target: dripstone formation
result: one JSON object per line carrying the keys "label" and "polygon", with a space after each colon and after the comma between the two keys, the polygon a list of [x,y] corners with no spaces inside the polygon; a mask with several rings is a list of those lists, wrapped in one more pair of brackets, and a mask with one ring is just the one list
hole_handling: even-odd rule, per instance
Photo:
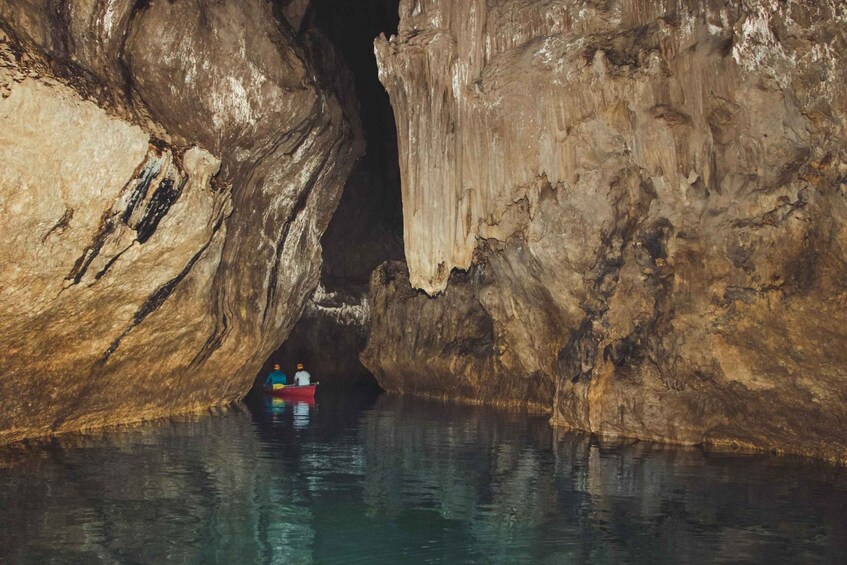
{"label": "dripstone formation", "polygon": [[385,264],[371,280],[372,329],[363,360],[388,390],[546,407],[554,425],[601,433],[691,444],[733,445],[782,450],[847,462],[847,123],[847,5],[834,0],[579,0],[402,0],[399,34],[375,41],[381,79],[390,95],[398,126],[407,265]]}
{"label": "dripstone formation", "polygon": [[337,204],[344,181],[361,149],[361,134],[294,35],[285,15],[300,21],[300,10],[288,3],[283,10],[264,0],[151,2],[115,0],[3,0],[0,11],[0,260],[0,444],[33,435],[161,416],[235,399],[245,394],[268,355],[283,341],[318,281],[321,265],[319,240]]}

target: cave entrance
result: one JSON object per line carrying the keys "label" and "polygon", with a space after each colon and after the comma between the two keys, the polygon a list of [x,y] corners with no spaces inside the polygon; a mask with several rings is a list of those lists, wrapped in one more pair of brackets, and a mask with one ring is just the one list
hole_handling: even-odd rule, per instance
{"label": "cave entrance", "polygon": [[[353,75],[354,92],[337,92],[339,98],[354,102],[345,106],[358,108],[366,145],[365,155],[358,161],[346,183],[339,205],[321,241],[323,260],[321,282],[287,340],[267,361],[260,376],[266,375],[274,362],[282,362],[284,372],[296,363],[302,362],[317,380],[325,384],[377,387],[375,379],[359,361],[358,355],[366,345],[368,329],[361,315],[367,300],[369,278],[374,269],[386,260],[404,260],[402,209],[396,131],[393,112],[387,94],[379,81],[372,41],[380,34],[397,34],[399,0],[312,0],[296,32],[307,41],[324,38],[333,46],[336,55]],[[295,5],[297,0],[282,0],[281,6]]]}

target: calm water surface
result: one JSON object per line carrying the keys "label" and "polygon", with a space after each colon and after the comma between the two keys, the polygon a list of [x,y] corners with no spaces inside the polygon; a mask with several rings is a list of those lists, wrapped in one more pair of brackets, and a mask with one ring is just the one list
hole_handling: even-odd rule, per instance
{"label": "calm water surface", "polygon": [[319,397],[315,406],[262,399],[216,414],[62,439],[50,443],[0,451],[0,563],[478,563],[844,563],[847,552],[847,477],[841,468],[766,455],[710,455],[697,450],[633,443],[602,445],[588,436],[551,431],[545,418],[397,397],[332,394]]}

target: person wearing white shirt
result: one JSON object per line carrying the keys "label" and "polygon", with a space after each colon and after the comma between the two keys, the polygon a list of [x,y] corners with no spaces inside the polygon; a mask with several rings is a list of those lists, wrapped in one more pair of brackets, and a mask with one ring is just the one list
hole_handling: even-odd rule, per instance
{"label": "person wearing white shirt", "polygon": [[296,364],[297,371],[294,376],[294,386],[305,386],[310,385],[310,373],[304,370],[303,364]]}

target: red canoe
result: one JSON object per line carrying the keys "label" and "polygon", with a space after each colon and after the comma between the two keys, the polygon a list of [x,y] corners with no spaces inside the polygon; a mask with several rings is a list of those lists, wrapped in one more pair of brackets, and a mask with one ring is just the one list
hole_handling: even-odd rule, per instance
{"label": "red canoe", "polygon": [[301,399],[314,398],[317,384],[311,384],[313,385],[297,386],[286,386],[277,389],[273,389],[267,386],[263,387],[264,392],[271,395],[286,398],[296,398]]}

